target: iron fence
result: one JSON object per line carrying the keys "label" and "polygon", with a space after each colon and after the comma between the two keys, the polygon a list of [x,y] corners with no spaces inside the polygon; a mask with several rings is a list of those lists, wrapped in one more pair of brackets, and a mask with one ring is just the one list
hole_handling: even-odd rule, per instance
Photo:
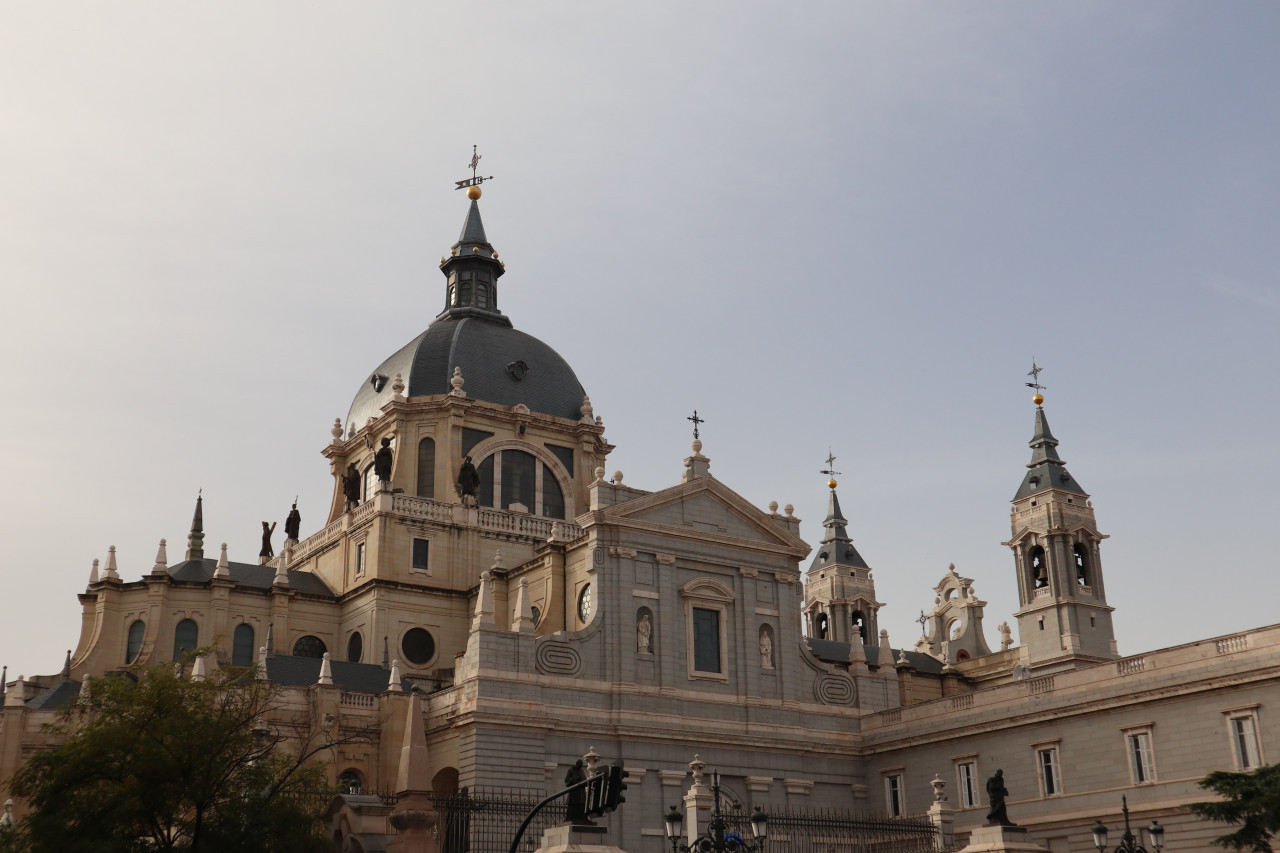
{"label": "iron fence", "polygon": [[[768,817],[768,835],[767,848],[770,853],[945,853],[946,849],[940,844],[938,830],[927,817],[888,818],[887,816],[834,810],[803,810],[771,807],[765,806]],[[739,809],[724,815],[728,830],[749,839],[751,835],[749,815]]]}
{"label": "iron fence", "polygon": [[[540,790],[479,787],[469,790],[464,787],[454,794],[430,796],[441,817],[438,825],[440,853],[507,853],[513,838],[527,815],[547,794]],[[565,802],[550,803],[530,823],[521,844],[521,851],[533,851],[539,846],[544,830],[565,821]]]}

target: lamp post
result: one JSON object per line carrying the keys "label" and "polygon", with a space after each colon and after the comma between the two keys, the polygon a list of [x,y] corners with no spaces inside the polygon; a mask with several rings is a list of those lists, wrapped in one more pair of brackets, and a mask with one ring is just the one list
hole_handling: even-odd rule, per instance
{"label": "lamp post", "polygon": [[727,832],[727,822],[720,810],[720,789],[718,772],[712,772],[713,809],[712,815],[706,832],[689,843],[680,842],[680,838],[683,816],[673,804],[663,817],[666,835],[671,844],[673,853],[763,853],[767,836],[767,815],[757,806],[750,818],[753,839],[749,842],[736,832]]}
{"label": "lamp post", "polygon": [[[1122,795],[1122,809],[1124,817],[1124,832],[1120,844],[1115,847],[1114,853],[1148,853],[1148,851],[1138,844],[1138,839],[1130,829],[1129,812],[1127,805],[1127,797]],[[1156,853],[1163,848],[1164,828],[1154,819],[1147,829],[1150,848]],[[1092,828],[1092,835],[1094,844],[1097,849],[1105,853],[1107,846],[1108,828],[1099,820]]]}

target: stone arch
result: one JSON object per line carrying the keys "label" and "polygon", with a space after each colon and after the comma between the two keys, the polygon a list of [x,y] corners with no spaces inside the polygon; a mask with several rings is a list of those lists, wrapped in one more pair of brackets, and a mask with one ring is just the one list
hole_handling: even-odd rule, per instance
{"label": "stone arch", "polygon": [[431,785],[433,793],[440,795],[450,795],[458,792],[459,782],[459,771],[453,767],[444,767],[433,776]]}
{"label": "stone arch", "polygon": [[736,597],[731,587],[720,581],[706,577],[699,577],[685,583],[678,590],[683,597],[696,597],[727,602],[733,602]]}
{"label": "stone arch", "polygon": [[[573,482],[567,471],[556,457],[543,446],[515,438],[498,438],[494,437],[478,442],[468,453],[477,469],[487,460],[496,458],[497,453],[504,450],[517,450],[530,454],[543,464],[544,470],[550,472],[560,487],[563,498],[566,519],[572,519],[577,515],[576,498],[573,488]],[[495,503],[501,503],[499,498]]]}
{"label": "stone arch", "polygon": [[1047,552],[1043,546],[1037,544],[1031,546],[1028,550],[1026,560],[1026,567],[1029,589],[1034,590],[1049,587],[1049,576],[1047,564]]}

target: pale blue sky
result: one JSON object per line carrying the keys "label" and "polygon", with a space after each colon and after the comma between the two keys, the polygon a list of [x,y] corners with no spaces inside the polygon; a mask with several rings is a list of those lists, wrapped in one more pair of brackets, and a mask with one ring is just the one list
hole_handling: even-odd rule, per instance
{"label": "pale blue sky", "polygon": [[698,408],[713,473],[757,505],[794,502],[805,539],[816,544],[825,507],[823,457],[833,447],[849,529],[874,572],[893,644],[910,645],[949,561],[987,602],[987,639],[1016,606],[1007,506],[1028,461],[1033,409],[1023,382],[1033,356],[1045,367],[1046,410],[1072,472],[1093,496],[1121,652],[1130,653],[1276,622],[1277,410],[1277,153],[1280,149],[1280,6],[1263,3],[506,3],[466,4],[287,2],[36,4],[0,1],[0,437],[13,454],[5,481],[0,559],[0,660],[15,674],[56,671],[79,634],[79,603],[92,560],[115,543],[126,579],[148,571],[161,536],[180,557],[197,488],[205,489],[207,542],[252,562],[261,519],[280,519],[299,493],[304,536],[320,525],[332,489],[321,447],[368,372],[422,329],[443,301],[436,260],[456,238],[466,205],[453,189],[476,142],[494,179],[481,201],[489,236],[508,264],[502,306],[518,327],[554,345],[575,368],[618,448],[609,464],[635,486],[654,490],[677,482],[690,437],[684,417]]}

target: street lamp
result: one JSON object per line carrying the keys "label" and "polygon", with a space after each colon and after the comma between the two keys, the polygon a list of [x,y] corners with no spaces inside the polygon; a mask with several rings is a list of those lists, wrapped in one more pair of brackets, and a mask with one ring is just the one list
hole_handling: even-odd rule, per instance
{"label": "street lamp", "polygon": [[[1115,853],[1147,853],[1147,850],[1140,846],[1137,838],[1130,829],[1129,812],[1127,805],[1127,797],[1122,795],[1122,809],[1124,817],[1124,833],[1120,843],[1115,849]],[[1147,829],[1150,847],[1157,853],[1163,848],[1164,828],[1154,819]],[[1100,820],[1092,828],[1092,836],[1096,849],[1105,853],[1106,849],[1108,829]]]}
{"label": "street lamp", "polygon": [[767,836],[767,816],[757,805],[749,820],[754,840],[748,841],[737,832],[727,832],[727,822],[720,810],[720,789],[718,772],[712,772],[713,809],[708,831],[689,844],[680,841],[683,816],[673,804],[664,815],[664,824],[666,835],[671,844],[673,853],[763,853]]}

